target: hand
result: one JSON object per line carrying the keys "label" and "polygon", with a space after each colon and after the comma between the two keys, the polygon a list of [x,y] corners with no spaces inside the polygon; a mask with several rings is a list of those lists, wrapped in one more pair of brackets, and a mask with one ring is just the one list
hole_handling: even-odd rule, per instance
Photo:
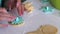
{"label": "hand", "polygon": [[19,15],[22,16],[24,12],[24,8],[25,10],[23,3],[22,5],[21,0],[17,0],[16,7],[18,10]]}
{"label": "hand", "polygon": [[9,22],[14,20],[15,18],[15,16],[11,16],[10,13],[9,15],[5,8],[0,8],[0,20],[5,20],[9,21]]}
{"label": "hand", "polygon": [[21,0],[9,0],[5,3],[6,5],[9,9],[10,10],[14,10],[12,9],[17,8],[18,12],[20,16],[23,15],[24,7],[21,2]]}

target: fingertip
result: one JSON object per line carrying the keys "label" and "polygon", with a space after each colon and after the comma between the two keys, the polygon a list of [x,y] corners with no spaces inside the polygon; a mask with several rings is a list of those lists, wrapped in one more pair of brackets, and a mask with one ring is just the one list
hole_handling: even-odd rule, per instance
{"label": "fingertip", "polygon": [[8,25],[6,24],[0,24],[0,27],[8,27]]}
{"label": "fingertip", "polygon": [[9,22],[15,20],[16,17],[14,16],[10,17],[8,20]]}
{"label": "fingertip", "polygon": [[7,10],[4,8],[0,8],[0,12],[7,13]]}

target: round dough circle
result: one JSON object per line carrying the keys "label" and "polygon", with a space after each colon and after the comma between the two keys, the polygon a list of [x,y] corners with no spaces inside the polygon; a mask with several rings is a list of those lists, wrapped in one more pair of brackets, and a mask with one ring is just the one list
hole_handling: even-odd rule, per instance
{"label": "round dough circle", "polygon": [[49,25],[46,25],[42,27],[42,32],[45,34],[52,34],[57,32],[57,28],[53,26]]}

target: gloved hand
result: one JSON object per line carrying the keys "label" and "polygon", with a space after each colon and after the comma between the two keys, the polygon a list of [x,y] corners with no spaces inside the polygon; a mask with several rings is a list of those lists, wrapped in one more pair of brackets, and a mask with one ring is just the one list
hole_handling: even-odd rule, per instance
{"label": "gloved hand", "polygon": [[14,20],[15,18],[15,16],[10,15],[6,10],[5,8],[0,8],[0,21],[3,20],[7,20],[9,22]]}

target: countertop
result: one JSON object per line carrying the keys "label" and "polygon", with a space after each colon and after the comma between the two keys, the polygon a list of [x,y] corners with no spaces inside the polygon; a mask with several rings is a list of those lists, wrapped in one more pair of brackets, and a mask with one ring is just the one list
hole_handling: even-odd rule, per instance
{"label": "countertop", "polygon": [[32,2],[32,3],[35,8],[35,10],[32,10],[34,11],[30,14],[26,14],[26,12],[23,17],[24,21],[25,24],[22,26],[18,27],[14,27],[10,25],[6,28],[0,28],[0,34],[26,34],[28,32],[34,31],[35,30],[41,26],[42,25],[48,24],[56,26],[58,29],[58,34],[60,34],[59,31],[60,33],[60,28],[59,30],[60,26],[60,17],[59,17],[55,15],[50,14],[48,15],[44,14],[41,10],[38,10],[40,7],[41,6],[39,1],[37,0],[28,0],[26,1]]}

